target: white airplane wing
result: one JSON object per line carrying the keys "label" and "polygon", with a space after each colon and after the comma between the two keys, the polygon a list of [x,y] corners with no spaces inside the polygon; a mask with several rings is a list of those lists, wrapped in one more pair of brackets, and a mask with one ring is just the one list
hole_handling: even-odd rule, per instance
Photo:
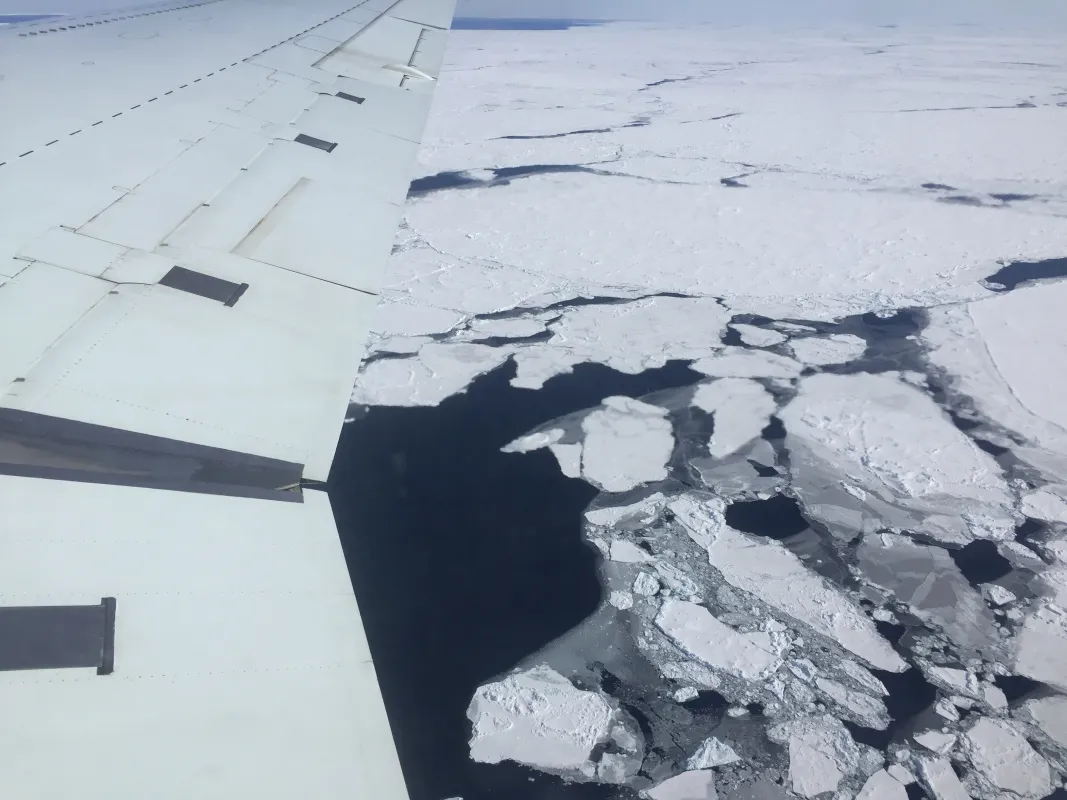
{"label": "white airplane wing", "polygon": [[11,800],[273,798],[394,800],[407,794],[327,496],[301,487],[328,475],[441,64],[456,0],[201,0],[11,25],[0,29],[0,792]]}

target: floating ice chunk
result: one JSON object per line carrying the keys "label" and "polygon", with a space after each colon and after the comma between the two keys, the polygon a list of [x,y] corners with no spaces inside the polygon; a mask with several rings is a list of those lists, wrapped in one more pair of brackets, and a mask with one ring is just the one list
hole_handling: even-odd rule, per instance
{"label": "floating ice chunk", "polygon": [[1049,765],[1030,745],[1022,734],[1006,721],[988,718],[983,718],[977,721],[964,736],[964,742],[972,763],[977,771],[997,789],[1010,791],[1025,798],[1043,798],[1051,791],[1052,785]]}
{"label": "floating ice chunk", "polygon": [[581,478],[581,467],[582,445],[578,443],[555,443],[548,445],[548,448],[556,458],[562,474],[569,478]]}
{"label": "floating ice chunk", "polygon": [[816,366],[842,363],[854,360],[863,355],[867,345],[862,338],[848,334],[838,334],[825,337],[813,337],[794,339],[789,346],[795,357],[803,363]]}
{"label": "floating ice chunk", "polygon": [[938,683],[952,691],[955,691],[973,698],[981,698],[981,688],[979,680],[975,674],[963,669],[945,667],[931,666],[926,671],[928,679]]}
{"label": "floating ice chunk", "polygon": [[960,721],[960,713],[956,706],[947,698],[941,698],[934,704],[934,711],[940,716],[951,721]]}
{"label": "floating ice chunk", "polygon": [[934,752],[941,754],[948,753],[952,749],[956,742],[957,738],[955,735],[934,730],[928,730],[913,736],[914,740],[924,747]]}
{"label": "floating ice chunk", "polygon": [[422,346],[417,359],[389,359],[370,362],[358,376],[351,397],[351,403],[358,405],[401,406],[435,406],[450,396],[464,391],[475,378],[494,369],[507,360],[511,353],[509,347],[491,347],[467,343],[433,343]]}
{"label": "floating ice chunk", "polygon": [[802,680],[809,683],[815,681],[818,675],[818,667],[809,659],[803,658],[801,659],[795,659],[789,662],[787,666],[792,673]]}
{"label": "floating ice chunk", "polygon": [[732,454],[757,437],[767,425],[777,406],[773,396],[759,383],[753,380],[737,378],[722,378],[713,382],[699,385],[693,397],[692,405],[714,415],[714,431],[709,443],[709,453],[713,458],[720,459]]}
{"label": "floating ice chunk", "polygon": [[865,536],[857,550],[860,570],[873,583],[893,593],[899,601],[910,605],[916,614],[932,625],[940,626],[951,639],[962,647],[977,648],[990,644],[994,618],[978,592],[973,589],[947,551],[939,547],[917,543],[908,536],[885,533]]}
{"label": "floating ice chunk", "polygon": [[477,320],[471,324],[471,331],[478,338],[521,338],[534,336],[547,330],[544,322],[535,319],[525,318],[515,318],[511,319],[499,319]]}
{"label": "floating ice chunk", "polygon": [[922,757],[919,761],[920,766],[919,770],[923,783],[936,800],[970,800],[970,796],[960,781],[948,760],[944,758]]}
{"label": "floating ice chunk", "polygon": [[1008,702],[1005,694],[1002,690],[995,686],[987,684],[983,690],[983,698],[988,705],[994,709],[999,710],[1008,708]]}
{"label": "floating ice chunk", "polygon": [[1045,599],[1036,604],[1032,612],[1026,619],[1017,636],[1017,646],[1014,670],[1019,674],[1050,685],[1062,692],[1067,692],[1067,614],[1058,606]]}
{"label": "floating ice chunk", "polygon": [[907,800],[908,795],[904,785],[886,770],[879,770],[870,777],[864,784],[855,800]]}
{"label": "floating ice chunk", "polygon": [[434,341],[431,337],[421,336],[390,336],[377,341],[368,349],[375,353],[384,353],[402,355],[414,355],[420,350],[422,346]]}
{"label": "floating ice chunk", "polygon": [[660,589],[660,583],[654,576],[646,572],[642,572],[634,579],[633,588],[634,593],[650,597],[656,595]]}
{"label": "floating ice chunk", "polygon": [[840,683],[824,678],[818,678],[815,685],[827,696],[840,705],[844,707],[861,719],[865,727],[881,730],[885,729],[889,723],[889,717],[888,712],[883,702],[864,694],[849,689]]}
{"label": "floating ice chunk", "polygon": [[738,332],[743,343],[749,346],[758,347],[770,347],[786,341],[786,336],[776,331],[746,324],[731,324],[730,327]]}
{"label": "floating ice chunk", "polygon": [[667,477],[666,465],[674,446],[672,427],[665,409],[625,397],[609,397],[603,401],[602,408],[592,412],[582,422],[582,428],[585,433],[582,468],[582,476],[605,491],[614,492],[627,491],[647,482],[663,480]]}
{"label": "floating ice chunk", "polygon": [[880,634],[860,607],[845,593],[808,569],[794,554],[776,542],[747,535],[727,527],[723,516],[724,502],[717,498],[708,498],[701,502],[690,496],[681,496],[672,501],[669,506],[692,539],[707,549],[710,562],[730,584],[753,595],[779,611],[807,625],[877,668],[897,672],[904,671],[908,666]]}
{"label": "floating ice chunk", "polygon": [[669,661],[661,664],[661,670],[664,677],[677,681],[692,683],[706,690],[715,690],[720,688],[722,684],[721,679],[705,666],[695,661],[689,661],[679,662]]}
{"label": "floating ice chunk", "polygon": [[673,697],[676,702],[683,703],[695,699],[699,696],[699,692],[695,687],[687,686],[679,689],[673,693]]}
{"label": "floating ice chunk", "polygon": [[906,786],[916,782],[917,778],[912,772],[900,764],[893,764],[886,768],[886,771],[900,783]]}
{"label": "floating ice chunk", "polygon": [[1040,490],[1024,497],[1022,501],[1022,513],[1029,517],[1048,521],[1067,522],[1067,500],[1058,494],[1045,490]]}
{"label": "floating ice chunk", "polygon": [[612,591],[609,595],[609,604],[620,610],[624,610],[632,608],[634,602],[633,595],[628,592]]}
{"label": "floating ice chunk", "polygon": [[841,722],[829,716],[820,717],[795,720],[769,729],[768,734],[772,739],[788,742],[789,760],[789,774],[793,792],[805,797],[814,797],[825,792],[836,791],[841,781],[858,771],[861,752]]}
{"label": "floating ice chunk", "polygon": [[982,595],[992,604],[998,606],[1006,605],[1016,600],[1016,595],[1006,588],[996,584],[982,584]]}
{"label": "floating ice chunk", "polygon": [[792,359],[769,352],[742,348],[726,347],[718,354],[698,360],[691,364],[691,368],[710,377],[763,378],[776,378],[788,380],[797,377],[802,369],[801,365]]}
{"label": "floating ice chunk", "polygon": [[556,428],[543,431],[538,431],[518,438],[501,448],[501,452],[508,453],[525,453],[546,447],[560,441],[565,434],[564,430]]}
{"label": "floating ice chunk", "polygon": [[764,646],[766,635],[741,633],[719,621],[705,607],[685,601],[666,600],[656,618],[656,624],[664,633],[684,650],[707,665],[745,680],[761,680],[772,674],[781,664],[779,657]]}
{"label": "floating ice chunk", "polygon": [[1043,569],[1045,565],[1041,558],[1032,550],[1020,542],[1014,541],[998,542],[997,551],[1016,566],[1031,569]]}
{"label": "floating ice chunk", "polygon": [[1067,749],[1067,696],[1051,696],[1043,698],[1030,700],[1025,703],[1024,708],[1040,729],[1061,747]]}
{"label": "floating ice chunk", "polygon": [[636,545],[629,541],[624,539],[616,539],[611,542],[610,549],[610,559],[617,562],[628,563],[639,563],[653,561],[652,557],[645,551]]}
{"label": "floating ice chunk", "polygon": [[695,770],[682,773],[678,775],[667,779],[653,788],[646,791],[646,795],[653,800],[717,800],[717,793],[715,787],[713,770]]}
{"label": "floating ice chunk", "polygon": [[742,760],[728,743],[714,737],[710,737],[704,741],[693,755],[687,760],[687,769],[692,770],[708,769],[733,763]]}
{"label": "floating ice chunk", "polygon": [[[579,780],[586,780],[597,774],[597,764],[591,759],[595,748],[611,740],[618,748],[637,753],[644,746],[638,739],[634,724],[611,698],[601,693],[576,689],[564,676],[543,665],[479,687],[466,713],[474,726],[470,745],[471,759],[484,763],[495,763],[510,760],[545,771]],[[622,781],[636,774],[641,761],[632,757]]]}
{"label": "floating ice chunk", "polygon": [[609,527],[613,527],[624,521],[632,521],[642,525],[648,524],[658,512],[664,498],[662,494],[658,492],[630,505],[603,507],[585,511],[585,519],[592,524]]}
{"label": "floating ice chunk", "polygon": [[867,669],[855,662],[849,659],[845,659],[838,663],[843,672],[865,688],[874,693],[883,696],[889,695],[885,685]]}
{"label": "floating ice chunk", "polygon": [[945,541],[964,544],[976,536],[1008,540],[1014,536],[1014,499],[995,460],[964,435],[928,395],[890,375],[853,374],[846,375],[819,374],[803,379],[798,396],[778,413],[786,428],[795,486],[808,511],[821,520],[826,487],[820,482],[823,474],[846,474],[871,496],[861,502],[839,491],[833,502],[838,506],[855,510],[858,522],[866,509],[876,508],[882,519],[878,528],[895,527],[927,534]]}

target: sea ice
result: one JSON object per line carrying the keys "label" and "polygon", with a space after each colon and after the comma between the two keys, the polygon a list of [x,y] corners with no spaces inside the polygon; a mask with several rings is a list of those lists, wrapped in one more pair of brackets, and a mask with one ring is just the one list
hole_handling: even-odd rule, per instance
{"label": "sea ice", "polygon": [[856,772],[860,761],[859,749],[841,722],[829,716],[811,718],[803,718],[775,726],[767,732],[774,739],[787,742],[789,755],[789,773],[792,790],[801,796],[811,798],[826,792],[836,791],[842,781]]}
{"label": "sea ice", "polygon": [[692,405],[714,415],[714,431],[709,443],[709,453],[714,458],[720,459],[732,454],[757,437],[767,425],[777,406],[773,396],[759,383],[753,380],[734,378],[722,378],[713,382],[700,384],[694,393]]}
{"label": "sea ice", "polygon": [[955,735],[934,730],[929,730],[914,735],[913,737],[916,742],[932,751],[942,754],[948,753],[952,749],[956,742],[957,738]]}
{"label": "sea ice", "polygon": [[1058,605],[1043,599],[1033,607],[1017,636],[1017,646],[1015,662],[1015,671],[1022,675],[1050,685],[1062,692],[1067,692],[1067,613]]}
{"label": "sea ice", "polygon": [[787,431],[795,488],[805,504],[819,514],[819,485],[810,483],[809,470],[813,466],[849,476],[874,498],[852,501],[859,509],[876,499],[885,505],[882,527],[901,527],[963,545],[973,537],[1010,539],[1014,534],[1013,498],[995,461],[954,426],[942,410],[923,392],[891,376],[864,374],[844,375],[822,374],[803,379],[798,396],[778,413]]}
{"label": "sea ice", "polygon": [[1012,792],[1024,798],[1043,798],[1051,791],[1052,787],[1048,763],[1029,745],[1024,736],[1009,723],[1000,719],[982,718],[975,723],[963,737],[970,759],[975,768],[993,787]]}
{"label": "sea ice", "polygon": [[867,780],[856,797],[856,800],[907,800],[908,795],[905,787],[886,770],[879,770]]}
{"label": "sea ice", "polygon": [[919,761],[919,772],[923,782],[936,800],[970,800],[970,796],[960,781],[948,760],[944,758],[922,757]]}
{"label": "sea ice", "polygon": [[1037,699],[1028,700],[1025,704],[1025,709],[1040,729],[1061,747],[1067,750],[1067,696],[1058,695]]}
{"label": "sea ice", "polygon": [[802,369],[802,365],[792,359],[769,352],[735,347],[725,347],[721,352],[702,358],[691,365],[692,369],[710,377],[727,378],[776,378],[789,380],[797,377]]}
{"label": "sea ice", "polygon": [[771,347],[786,341],[786,336],[774,330],[751,325],[734,323],[729,326],[737,331],[743,343],[753,347]]}
{"label": "sea ice", "polygon": [[881,730],[885,729],[889,723],[889,715],[883,702],[862,693],[851,690],[839,683],[823,678],[818,678],[815,685],[828,697],[851,712],[860,720],[864,727]]}
{"label": "sea ice", "polygon": [[653,800],[717,800],[717,795],[713,771],[708,769],[685,772],[665,780],[646,792],[647,796]]}
{"label": "sea ice", "polygon": [[474,378],[492,370],[507,360],[511,352],[505,347],[491,347],[469,343],[430,343],[419,349],[418,358],[376,360],[366,364],[356,381],[351,398],[352,404],[379,406],[435,406],[451,395],[464,391]]}
{"label": "sea ice", "polygon": [[736,762],[741,759],[729,744],[715,737],[710,737],[704,741],[693,755],[687,760],[687,769],[692,770],[708,769]]}
{"label": "sea ice", "polygon": [[597,764],[592,757],[597,746],[612,740],[619,749],[630,750],[630,766],[622,780],[632,777],[640,766],[640,735],[635,725],[612,699],[601,693],[576,689],[564,676],[543,665],[507,677],[501,681],[483,685],[475,693],[466,714],[473,724],[473,734],[470,743],[471,758],[486,764],[510,760],[577,780],[589,780],[597,775]]}
{"label": "sea ice", "polygon": [[796,556],[777,542],[753,537],[728,528],[722,515],[724,503],[716,497],[699,501],[689,496],[681,496],[668,505],[691,537],[707,550],[710,564],[720,571],[728,583],[752,594],[774,608],[811,627],[877,668],[897,672],[905,671],[907,665],[880,634],[867,616],[844,592],[809,570]]}
{"label": "sea ice", "polygon": [[859,337],[848,334],[839,334],[825,337],[810,337],[795,339],[790,342],[789,348],[798,360],[808,365],[819,366],[842,363],[854,360],[862,356],[867,346],[866,341]]}
{"label": "sea ice", "polygon": [[606,491],[620,492],[635,488],[643,483],[662,480],[667,477],[666,465],[674,446],[673,430],[664,409],[625,397],[609,397],[604,400],[601,408],[590,413],[581,424],[585,434],[582,459],[582,477]]}
{"label": "sea ice", "polygon": [[1023,497],[1021,509],[1023,514],[1030,517],[1042,520],[1058,522],[1067,522],[1067,500],[1059,494],[1046,490],[1041,490],[1030,494]]}
{"label": "sea ice", "polygon": [[749,681],[761,680],[772,674],[781,665],[781,659],[765,645],[765,635],[741,633],[719,621],[705,607],[686,601],[668,600],[663,603],[655,623],[664,633],[684,650],[710,667]]}

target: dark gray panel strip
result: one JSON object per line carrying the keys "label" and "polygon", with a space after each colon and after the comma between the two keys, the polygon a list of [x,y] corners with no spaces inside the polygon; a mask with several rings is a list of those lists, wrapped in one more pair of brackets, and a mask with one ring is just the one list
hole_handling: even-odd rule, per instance
{"label": "dark gray panel strip", "polygon": [[354,102],[358,104],[361,104],[365,102],[365,98],[358,96],[353,95],[342,91],[337,91],[336,96],[342,99]]}
{"label": "dark gray panel strip", "polygon": [[284,461],[19,410],[0,408],[0,474],[53,479],[300,502],[300,493],[282,489],[301,484],[303,465]]}
{"label": "dark gray panel strip", "polygon": [[337,147],[337,143],[330,142],[303,134],[298,134],[294,140],[295,142],[313,147],[323,150],[327,152],[331,152]]}
{"label": "dark gray panel strip", "polygon": [[96,606],[48,606],[0,607],[0,671],[46,669],[83,668],[96,667],[99,674],[110,674],[114,668],[114,631],[116,604],[115,598],[105,598]]}
{"label": "dark gray panel strip", "polygon": [[159,284],[185,292],[211,299],[232,307],[248,288],[248,284],[239,284],[175,265],[160,281]]}

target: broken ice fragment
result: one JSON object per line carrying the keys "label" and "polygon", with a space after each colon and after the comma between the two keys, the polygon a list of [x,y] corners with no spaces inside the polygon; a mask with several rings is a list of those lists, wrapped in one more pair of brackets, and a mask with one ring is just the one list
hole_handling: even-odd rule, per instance
{"label": "broken ice fragment", "polygon": [[730,745],[714,737],[710,737],[704,741],[694,754],[687,760],[687,769],[692,770],[708,769],[736,762],[741,759]]}
{"label": "broken ice fragment", "polygon": [[652,561],[652,557],[645,551],[628,540],[620,539],[616,539],[611,542],[610,547],[610,560],[625,563],[638,563]]}
{"label": "broken ice fragment", "polygon": [[884,696],[888,695],[888,691],[882,682],[877,678],[868,670],[850,659],[844,659],[839,664],[844,673],[856,681],[862,686],[872,692],[879,695]]}
{"label": "broken ice fragment", "polygon": [[908,795],[904,786],[886,770],[879,770],[870,777],[864,784],[855,800],[907,800]]}
{"label": "broken ice fragment", "polygon": [[779,332],[751,325],[735,323],[728,326],[737,331],[743,343],[753,347],[770,347],[786,341],[787,337]]}
{"label": "broken ice fragment", "polygon": [[586,416],[582,423],[585,438],[583,446],[582,476],[605,491],[620,492],[635,488],[643,483],[662,480],[667,477],[666,465],[674,446],[672,427],[665,409],[625,397],[609,397],[603,401],[602,407]]}
{"label": "broken ice fragment", "polygon": [[543,448],[560,441],[565,434],[564,429],[554,428],[548,430],[535,432],[518,438],[501,448],[501,452],[508,453],[524,453]]}
{"label": "broken ice fragment", "polygon": [[629,592],[612,591],[609,596],[609,604],[620,610],[625,610],[631,608],[634,602],[633,597]]}
{"label": "broken ice fragment", "polygon": [[777,407],[774,397],[759,383],[753,380],[737,378],[722,378],[711,383],[700,384],[693,396],[692,405],[714,415],[714,431],[709,443],[709,452],[712,458],[720,459],[730,455],[758,436],[768,424]]}
{"label": "broken ice fragment", "polygon": [[963,669],[933,666],[926,669],[926,674],[929,679],[947,688],[974,698],[981,698],[979,681],[976,675]]}
{"label": "broken ice fragment", "polygon": [[1061,747],[1067,750],[1067,697],[1061,696],[1052,696],[1044,698],[1029,700],[1025,704],[1025,709],[1040,729]]}
{"label": "broken ice fragment", "polygon": [[801,364],[789,358],[765,351],[749,350],[743,348],[727,347],[721,353],[707,358],[703,358],[691,364],[691,368],[710,377],[763,378],[793,379],[799,374],[802,368]]}
{"label": "broken ice fragment", "polygon": [[1000,689],[993,685],[987,684],[983,690],[983,697],[986,703],[994,709],[1003,709],[1008,707],[1008,702],[1005,693]]}
{"label": "broken ice fragment", "polygon": [[1067,501],[1059,494],[1044,489],[1024,496],[1021,507],[1022,513],[1028,517],[1048,521],[1067,522]]}
{"label": "broken ice fragment", "polygon": [[1016,595],[1009,590],[997,584],[982,584],[982,595],[991,603],[996,606],[1001,606],[1006,605],[1016,600]]}
{"label": "broken ice fragment", "polygon": [[585,519],[592,524],[609,527],[614,527],[623,522],[632,522],[638,525],[646,525],[654,519],[659,510],[665,496],[658,492],[629,505],[600,507],[585,511]]}
{"label": "broken ice fragment", "polygon": [[647,796],[653,800],[717,800],[713,770],[696,770],[683,773],[666,780],[646,792]]}
{"label": "broken ice fragment", "polygon": [[935,704],[934,709],[937,714],[942,717],[951,721],[959,721],[960,717],[959,710],[951,702],[948,698],[940,698]]}
{"label": "broken ice fragment", "polygon": [[948,760],[944,758],[934,758],[924,757],[919,760],[920,767],[919,772],[924,784],[936,800],[970,800],[970,796],[963,786]]}
{"label": "broken ice fragment", "polygon": [[860,759],[859,749],[841,722],[828,716],[796,720],[776,726],[768,730],[768,736],[779,741],[787,741],[789,756],[789,775],[793,792],[811,798],[826,792],[836,791],[842,780],[856,772]]}
{"label": "broken ice fragment", "polygon": [[707,665],[746,680],[760,680],[772,674],[781,663],[777,655],[763,646],[763,638],[767,635],[741,633],[719,621],[704,607],[686,601],[666,600],[656,618],[656,625],[681,648]]}
{"label": "broken ice fragment", "polygon": [[939,754],[944,754],[949,752],[955,744],[957,737],[954,735],[934,730],[928,730],[913,736],[914,740],[924,747]]}
{"label": "broken ice fragment", "polygon": [[[507,677],[501,681],[483,685],[476,691],[466,714],[474,725],[470,744],[471,758],[477,762],[494,763],[510,760],[548,772],[577,780],[587,780],[597,775],[597,762],[592,759],[598,746],[612,740],[617,747],[628,742],[617,731],[627,731],[630,741],[636,743],[640,741],[636,725],[613,699],[601,692],[578,690],[564,677],[547,666],[543,665]],[[627,780],[639,770],[641,745],[632,748],[629,766],[620,780]]]}
{"label": "broken ice fragment", "polygon": [[893,764],[885,769],[889,774],[902,784],[909,785],[916,782],[917,779],[913,773],[903,766],[899,764]]}
{"label": "broken ice fragment", "polygon": [[696,688],[687,686],[679,689],[674,692],[673,697],[676,702],[684,703],[697,698],[699,696],[699,692]]}
{"label": "broken ice fragment", "polygon": [[972,763],[981,776],[998,789],[1010,791],[1025,798],[1043,798],[1051,791],[1052,787],[1049,765],[1030,745],[1021,733],[1005,720],[983,718],[977,721],[963,737]]}
{"label": "broken ice fragment", "polygon": [[860,357],[866,349],[866,342],[862,338],[848,334],[838,334],[825,337],[811,337],[796,339],[790,343],[789,348],[797,359],[806,364],[818,366],[848,362]]}
{"label": "broken ice fragment", "polygon": [[578,443],[555,443],[548,445],[549,451],[554,455],[564,476],[570,478],[581,478],[581,470],[582,445]]}
{"label": "broken ice fragment", "polygon": [[1067,692],[1067,614],[1056,605],[1043,599],[1026,619],[1018,635],[1015,668],[1017,673],[1052,686],[1062,692]]}
{"label": "broken ice fragment", "polygon": [[866,727],[883,730],[889,725],[889,717],[886,707],[881,701],[864,694],[853,691],[837,682],[822,678],[818,678],[815,683],[821,691],[839,705],[847,709],[860,719],[862,724]]}
{"label": "broken ice fragment", "polygon": [[650,597],[655,595],[659,592],[660,586],[659,581],[649,573],[641,572],[635,579],[632,587],[634,592],[641,595]]}
{"label": "broken ice fragment", "polygon": [[895,672],[903,672],[908,666],[880,634],[861,608],[843,591],[809,570],[794,554],[776,542],[747,535],[727,527],[723,515],[724,503],[717,498],[696,498],[685,494],[671,502],[669,506],[692,539],[707,549],[710,564],[720,571],[728,583],[753,595],[779,611],[811,627],[877,668]]}

